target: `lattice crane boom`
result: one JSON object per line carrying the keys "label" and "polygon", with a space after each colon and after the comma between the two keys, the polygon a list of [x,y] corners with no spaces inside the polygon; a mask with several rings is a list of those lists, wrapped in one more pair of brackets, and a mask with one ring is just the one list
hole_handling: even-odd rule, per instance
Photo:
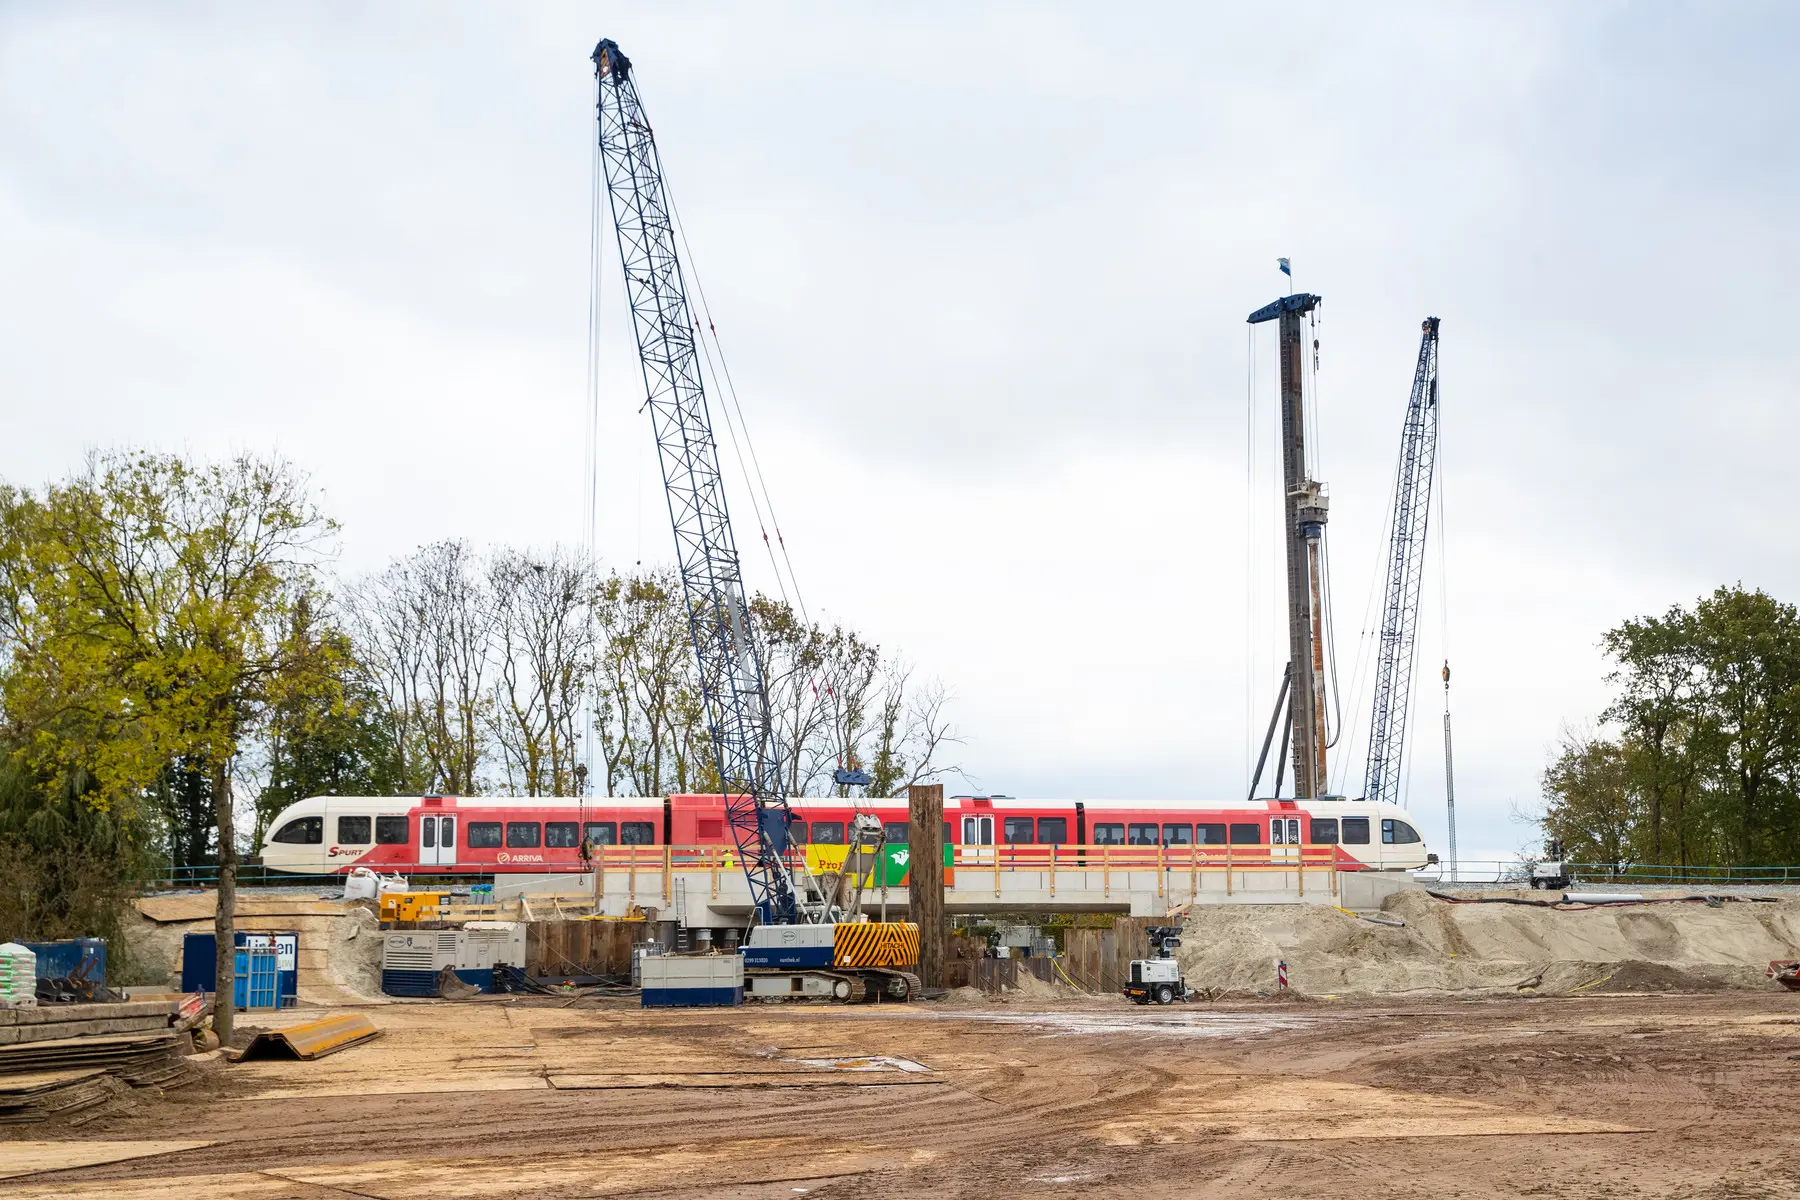
{"label": "lattice crane boom", "polygon": [[1405,418],[1395,490],[1377,659],[1369,748],[1365,776],[1366,800],[1398,802],[1414,670],[1419,603],[1438,438],[1438,317],[1425,319],[1412,390]]}
{"label": "lattice crane boom", "polygon": [[735,544],[698,355],[695,319],[687,298],[674,224],[654,135],[640,101],[630,61],[612,40],[602,40],[594,49],[601,169],[620,255],[677,554],[688,620],[727,818],[761,920],[772,925],[805,922],[817,916],[802,905],[785,855],[789,813],[767,690]]}

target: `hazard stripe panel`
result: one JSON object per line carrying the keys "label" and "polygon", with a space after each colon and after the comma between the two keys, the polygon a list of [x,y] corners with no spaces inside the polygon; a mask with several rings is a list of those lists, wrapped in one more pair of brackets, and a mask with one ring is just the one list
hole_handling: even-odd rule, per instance
{"label": "hazard stripe panel", "polygon": [[919,930],[916,924],[908,922],[859,922],[835,925],[833,939],[833,965],[841,967],[911,967],[917,963],[919,950]]}

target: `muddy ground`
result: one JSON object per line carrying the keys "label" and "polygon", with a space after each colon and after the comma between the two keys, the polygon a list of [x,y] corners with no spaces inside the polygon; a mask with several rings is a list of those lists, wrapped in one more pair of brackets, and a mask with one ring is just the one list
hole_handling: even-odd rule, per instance
{"label": "muddy ground", "polygon": [[206,1081],[75,1128],[35,1126],[3,1133],[0,1197],[382,1198],[654,1196],[757,1197],[957,1197],[1228,1194],[1425,1197],[1800,1197],[1800,1026],[1800,995],[1772,992],[1677,996],[1628,994],[1371,1004],[1324,1001],[1141,1009],[1104,998],[1013,1003],[983,1008],[902,1007],[641,1011],[624,1003],[552,1000],[393,1004],[370,1009],[384,1036],[317,1062],[219,1064]]}

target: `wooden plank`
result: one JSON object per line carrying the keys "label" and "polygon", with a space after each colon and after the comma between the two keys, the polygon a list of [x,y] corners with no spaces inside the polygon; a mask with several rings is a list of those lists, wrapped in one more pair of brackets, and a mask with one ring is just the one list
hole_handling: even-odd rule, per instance
{"label": "wooden plank", "polygon": [[58,1170],[116,1162],[156,1155],[164,1155],[212,1145],[213,1141],[187,1140],[99,1141],[90,1139],[67,1141],[14,1141],[0,1144],[0,1178],[11,1178],[43,1171]]}
{"label": "wooden plank", "polygon": [[155,1017],[128,1017],[32,1025],[19,1025],[0,1028],[0,1046],[106,1034],[144,1033],[151,1034],[166,1032],[170,1024],[169,1016]]}
{"label": "wooden plank", "polygon": [[0,1009],[0,1026],[19,1025],[53,1024],[107,1018],[160,1016],[166,1020],[173,1017],[179,1010],[179,1002],[164,1000],[138,1000],[112,1003],[45,1004],[30,1008]]}

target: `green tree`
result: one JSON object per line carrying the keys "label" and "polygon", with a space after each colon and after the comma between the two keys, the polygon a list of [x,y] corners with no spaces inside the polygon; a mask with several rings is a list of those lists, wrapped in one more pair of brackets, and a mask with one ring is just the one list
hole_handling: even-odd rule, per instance
{"label": "green tree", "polygon": [[0,745],[0,941],[24,939],[49,940],[78,936],[98,936],[112,943],[116,979],[130,973],[126,943],[119,936],[124,905],[149,864],[144,849],[146,825],[128,805],[101,811],[88,802],[93,780],[80,771],[49,777],[34,771],[13,747]]}
{"label": "green tree", "polygon": [[393,719],[384,705],[381,692],[356,661],[348,635],[317,620],[313,603],[305,597],[296,607],[289,637],[292,662],[306,666],[294,672],[294,684],[271,702],[263,732],[268,776],[256,799],[256,824],[251,844],[260,845],[271,822],[286,806],[315,795],[393,795],[409,791]]}
{"label": "green tree", "polygon": [[164,848],[170,869],[177,873],[188,872],[190,878],[202,878],[192,870],[217,864],[217,828],[213,813],[210,772],[204,756],[182,755],[166,765],[145,797],[162,826]]}
{"label": "green tree", "polygon": [[1573,861],[1619,865],[1635,859],[1642,830],[1643,807],[1634,784],[1631,752],[1619,743],[1566,730],[1554,759],[1544,773],[1542,783],[1547,806],[1542,823],[1547,836],[1562,842],[1565,856]]}
{"label": "green tree", "polygon": [[[219,881],[215,930],[221,992],[231,988],[237,855],[232,767],[262,721],[319,664],[289,637],[295,609],[315,588],[314,569],[335,526],[315,508],[306,479],[285,462],[239,457],[223,463],[196,464],[174,455],[120,453],[93,456],[82,474],[37,496],[9,488],[1,492],[0,598],[13,658],[4,697],[28,765],[45,778],[91,780],[83,800],[100,813],[128,808],[154,787],[178,758],[205,764],[217,830]],[[229,1036],[232,1010],[225,1004],[215,1018],[222,1039]]]}
{"label": "green tree", "polygon": [[1580,829],[1608,814],[1625,813],[1624,849],[1640,860],[1700,866],[1793,863],[1800,854],[1800,615],[1793,606],[1740,585],[1719,588],[1690,607],[1675,606],[1660,616],[1629,619],[1606,634],[1601,643],[1616,666],[1607,679],[1619,689],[1602,716],[1619,735],[1612,741],[1563,746],[1545,776],[1546,828],[1560,832],[1566,846],[1591,845]]}

